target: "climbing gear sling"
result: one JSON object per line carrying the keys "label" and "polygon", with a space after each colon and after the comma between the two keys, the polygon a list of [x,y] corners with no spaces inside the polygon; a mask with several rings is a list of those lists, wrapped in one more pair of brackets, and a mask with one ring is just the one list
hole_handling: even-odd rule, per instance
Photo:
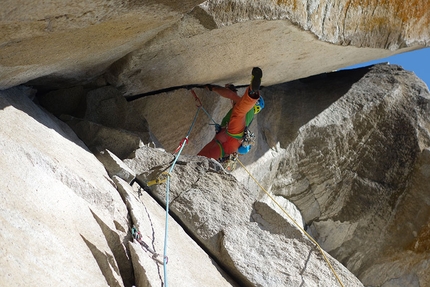
{"label": "climbing gear sling", "polygon": [[[138,229],[134,226],[133,226],[131,230],[132,232],[132,236],[142,247],[143,248],[152,254],[152,258],[160,264],[163,264],[163,261],[157,258],[161,255],[157,253],[153,250],[153,249],[149,247],[149,245],[145,243],[142,239],[142,236]],[[168,259],[166,256],[165,260],[168,261]]]}

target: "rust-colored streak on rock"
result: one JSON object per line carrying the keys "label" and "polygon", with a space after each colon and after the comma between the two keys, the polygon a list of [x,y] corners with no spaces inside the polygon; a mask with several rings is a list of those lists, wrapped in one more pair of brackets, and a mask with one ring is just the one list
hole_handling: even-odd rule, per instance
{"label": "rust-colored streak on rock", "polygon": [[[345,6],[347,11],[352,10],[360,9],[363,11],[369,11],[368,17],[363,18],[363,23],[366,23],[366,27],[370,28],[374,27],[378,27],[383,24],[387,25],[392,24],[390,20],[399,20],[399,24],[424,20],[426,24],[430,24],[430,20],[428,16],[430,9],[430,2],[423,0],[412,0],[408,1],[396,0],[347,0]],[[380,14],[384,17],[373,17],[377,10],[386,12]]]}
{"label": "rust-colored streak on rock", "polygon": [[420,253],[428,252],[430,249],[430,226],[428,225],[423,228],[422,229],[416,239],[407,249],[411,250],[415,252]]}
{"label": "rust-colored streak on rock", "polygon": [[291,7],[294,9],[296,9],[298,7],[297,2],[297,0],[278,0],[277,3],[278,6],[283,5]]}
{"label": "rust-colored streak on rock", "polygon": [[309,0],[302,3],[295,0],[278,0],[274,3],[280,11],[286,11],[287,18],[305,30],[309,30],[322,40],[336,44],[366,47],[383,48],[393,50],[410,46],[414,43],[422,45],[426,45],[429,32],[430,20],[430,3],[425,0],[412,0],[408,1],[394,0],[350,0],[316,1]]}

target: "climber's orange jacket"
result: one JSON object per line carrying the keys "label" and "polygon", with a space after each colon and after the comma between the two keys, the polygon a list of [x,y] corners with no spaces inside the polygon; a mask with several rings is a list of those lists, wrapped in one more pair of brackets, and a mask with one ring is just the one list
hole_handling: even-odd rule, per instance
{"label": "climber's orange jacket", "polygon": [[253,108],[258,99],[253,99],[248,94],[249,86],[242,97],[240,97],[234,92],[225,88],[217,88],[215,91],[222,96],[231,99],[234,103],[228,123],[222,127],[221,131],[215,135],[214,139],[205,146],[198,154],[210,158],[219,159],[229,155],[235,153],[241,145],[244,131],[246,126],[253,117],[254,115]]}

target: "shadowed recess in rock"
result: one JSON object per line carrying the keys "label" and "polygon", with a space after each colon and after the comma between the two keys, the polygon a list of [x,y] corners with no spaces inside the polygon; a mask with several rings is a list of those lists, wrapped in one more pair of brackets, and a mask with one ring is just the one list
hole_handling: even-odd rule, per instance
{"label": "shadowed recess in rock", "polygon": [[117,280],[120,280],[119,271],[114,258],[109,254],[105,253],[100,250],[93,244],[89,241],[82,235],[81,236],[83,240],[90,250],[99,267],[107,282],[110,287],[120,287],[124,285]]}
{"label": "shadowed recess in rock", "polygon": [[131,239],[131,235],[130,230],[127,231],[127,235],[122,241],[119,234],[113,230],[107,225],[90,209],[91,212],[94,218],[99,225],[105,237],[109,247],[111,250],[117,264],[121,276],[125,286],[132,286],[134,283],[134,279],[133,268],[131,263],[129,259],[128,251],[125,247]]}

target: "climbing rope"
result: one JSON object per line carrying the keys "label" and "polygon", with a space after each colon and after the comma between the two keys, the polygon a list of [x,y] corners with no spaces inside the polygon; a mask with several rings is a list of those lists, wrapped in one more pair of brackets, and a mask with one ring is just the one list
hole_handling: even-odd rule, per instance
{"label": "climbing rope", "polygon": [[196,106],[204,111],[209,118],[214,124],[214,125],[218,125],[218,124],[212,117],[208,112],[203,106],[200,100],[196,94],[194,90],[191,90],[191,92],[197,103]]}
{"label": "climbing rope", "polygon": [[281,205],[277,202],[273,196],[269,194],[269,193],[256,179],[243,164],[238,158],[237,161],[254,181],[269,197],[283,212],[299,229],[300,230],[314,243],[319,250],[322,255],[324,259],[327,263],[332,272],[341,286],[344,287],[344,286],[338,275],[334,269],[331,263],[330,263],[323,250],[317,242],[302,228],[300,224],[297,223]]}
{"label": "climbing rope", "polygon": [[[163,259],[164,257],[163,264],[164,282],[164,286],[166,287],[168,286],[167,273],[167,252],[168,230],[169,207],[170,201],[170,180],[171,174],[176,163],[183,149],[188,142],[189,136],[195,124],[197,117],[201,108],[204,110],[200,100],[197,96],[193,90],[191,90],[192,93],[197,102],[196,106],[198,108],[196,112],[192,123],[185,138],[181,141],[178,147],[173,154],[176,154],[175,158],[169,170],[166,175],[167,175],[166,184],[166,193],[165,200],[166,204],[165,215],[165,235],[164,240]],[[159,182],[163,182],[163,180],[159,180]]]}

